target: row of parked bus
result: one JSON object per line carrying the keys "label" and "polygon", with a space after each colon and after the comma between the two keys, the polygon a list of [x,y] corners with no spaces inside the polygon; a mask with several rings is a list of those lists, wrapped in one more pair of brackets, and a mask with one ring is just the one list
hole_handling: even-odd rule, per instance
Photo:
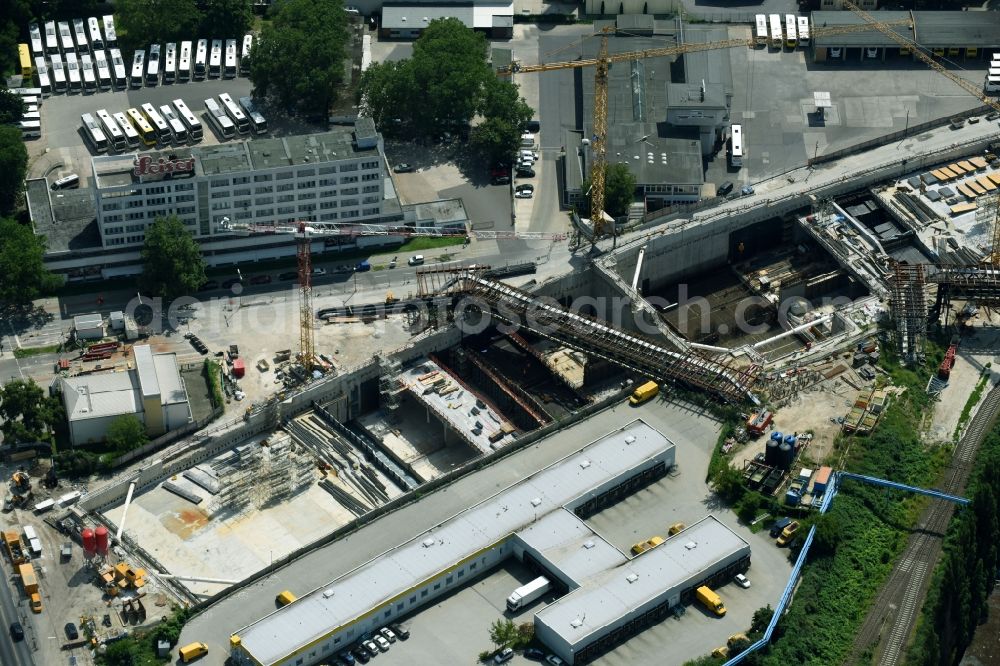
{"label": "row of parked bus", "polygon": [[49,21],[44,24],[44,35],[38,23],[29,24],[30,49],[29,53],[32,58],[49,55],[67,55],[71,53],[78,55],[117,46],[117,38],[112,15],[105,15],[100,21],[95,17],[73,20],[71,30],[69,21]]}
{"label": "row of parked bus", "polygon": [[210,78],[231,78],[247,72],[248,61],[247,57],[253,44],[253,36],[248,33],[243,40],[242,57],[238,56],[236,40],[212,40],[210,48],[207,40],[181,42],[179,50],[176,43],[167,43],[161,54],[160,45],[151,45],[147,56],[146,50],[137,50],[133,56],[131,70],[127,69],[119,49],[115,47],[77,53],[73,51],[32,56],[32,50],[25,44],[19,45],[21,73],[26,80],[35,79],[43,94],[62,93],[90,93],[130,87],[135,88]]}
{"label": "row of parked bus", "polygon": [[182,99],[176,99],[170,104],[165,104],[157,108],[147,102],[138,108],[130,108],[125,111],[112,114],[105,109],[81,115],[82,131],[92,152],[103,153],[112,150],[119,152],[176,144],[198,143],[204,136],[202,123],[190,110]]}
{"label": "row of parked bus", "polygon": [[985,82],[984,88],[987,93],[1000,93],[1000,52],[994,52],[990,63]]}
{"label": "row of parked bus", "polygon": [[783,21],[781,14],[756,15],[755,41],[758,46],[768,46],[779,49],[784,48],[794,49],[798,46],[808,47],[811,40],[810,36],[809,17],[786,14]]}
{"label": "row of parked bus", "polygon": [[203,100],[206,108],[206,117],[212,125],[220,140],[230,139],[239,135],[258,134],[264,134],[269,130],[264,116],[259,112],[249,96],[239,98],[238,105],[228,93],[218,95],[218,102],[214,97]]}
{"label": "row of parked bus", "polygon": [[25,110],[21,119],[17,124],[22,133],[22,138],[26,140],[41,138],[42,133],[40,107],[42,103],[41,91],[36,88],[13,88],[8,91],[18,96],[22,100]]}

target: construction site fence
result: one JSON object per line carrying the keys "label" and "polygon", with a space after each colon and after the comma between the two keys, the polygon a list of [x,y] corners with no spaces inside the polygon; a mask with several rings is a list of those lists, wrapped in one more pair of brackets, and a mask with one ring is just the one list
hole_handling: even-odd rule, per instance
{"label": "construction site fence", "polygon": [[628,387],[608,396],[604,399],[569,414],[563,418],[522,436],[504,448],[479,458],[426,483],[355,519],[316,541],[274,561],[271,565],[259,571],[243,581],[197,603],[192,609],[196,612],[204,610],[241,589],[252,585],[287,565],[317,549],[325,546],[354,532],[368,524],[419,499],[424,495],[435,491],[535,443],[540,439],[622,401],[633,387]]}
{"label": "construction site fence", "polygon": [[978,107],[921,123],[909,126],[903,130],[890,133],[819,156],[807,160],[807,165],[812,166],[832,161],[877,147],[889,144],[926,131],[949,125],[955,119],[966,119],[977,116],[981,116],[991,111],[990,107],[983,105]]}

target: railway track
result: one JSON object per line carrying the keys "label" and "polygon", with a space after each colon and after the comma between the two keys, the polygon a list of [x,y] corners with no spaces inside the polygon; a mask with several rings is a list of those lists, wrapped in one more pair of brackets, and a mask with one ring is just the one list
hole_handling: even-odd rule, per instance
{"label": "railway track", "polygon": [[[940,555],[943,538],[955,508],[950,502],[934,499],[925,509],[904,550],[866,617],[856,637],[851,654],[846,663],[857,664],[864,653],[874,646],[878,664],[882,666],[895,666],[901,662],[907,642],[926,594],[926,587]],[[987,395],[955,449],[951,463],[945,472],[939,489],[948,494],[961,494],[965,487],[979,446],[1000,410],[1000,387],[994,387]]]}

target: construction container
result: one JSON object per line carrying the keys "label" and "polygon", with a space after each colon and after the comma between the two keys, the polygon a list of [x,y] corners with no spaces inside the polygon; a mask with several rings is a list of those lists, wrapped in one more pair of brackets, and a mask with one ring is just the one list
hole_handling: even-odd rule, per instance
{"label": "construction container", "polygon": [[813,485],[813,495],[821,495],[825,493],[831,476],[832,470],[830,466],[821,466],[816,475]]}
{"label": "construction container", "polygon": [[233,362],[232,368],[233,376],[237,378],[243,378],[245,375],[245,366],[244,362],[242,358],[237,357]]}
{"label": "construction container", "polygon": [[773,419],[773,414],[768,410],[763,410],[751,415],[746,422],[746,426],[749,433],[755,436],[762,435],[770,425]]}
{"label": "construction container", "polygon": [[21,579],[24,590],[27,596],[38,592],[38,585],[37,580],[33,566],[29,563],[25,563],[18,565],[18,573]]}

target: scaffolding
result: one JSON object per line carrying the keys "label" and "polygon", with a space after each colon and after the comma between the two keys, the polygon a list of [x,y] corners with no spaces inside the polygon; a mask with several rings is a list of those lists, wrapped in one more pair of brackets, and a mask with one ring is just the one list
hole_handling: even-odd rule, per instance
{"label": "scaffolding", "polygon": [[927,306],[925,278],[925,266],[919,264],[911,265],[896,262],[893,266],[893,274],[890,280],[890,312],[900,357],[907,363],[923,363],[924,353],[929,315]]}
{"label": "scaffolding", "polygon": [[466,272],[449,289],[478,297],[481,304],[489,308],[493,316],[512,325],[518,326],[586,354],[601,358],[639,374],[709,392],[727,402],[758,401],[752,392],[752,387],[760,371],[760,366],[752,364],[739,368],[707,358],[694,351],[678,352],[658,341],[616,329],[597,319],[545,302],[540,302],[531,295],[508,285]]}
{"label": "scaffolding", "polygon": [[216,459],[212,464],[213,470],[220,482],[220,490],[213,500],[212,511],[240,515],[265,508],[287,499],[308,487],[313,481],[314,463],[310,456],[294,444],[288,435],[283,434],[261,442],[239,447]]}
{"label": "scaffolding", "polygon": [[379,380],[379,390],[382,406],[389,411],[390,416],[393,416],[400,405],[400,396],[407,388],[401,379],[402,369],[400,362],[394,358],[386,356],[379,356],[380,375]]}

